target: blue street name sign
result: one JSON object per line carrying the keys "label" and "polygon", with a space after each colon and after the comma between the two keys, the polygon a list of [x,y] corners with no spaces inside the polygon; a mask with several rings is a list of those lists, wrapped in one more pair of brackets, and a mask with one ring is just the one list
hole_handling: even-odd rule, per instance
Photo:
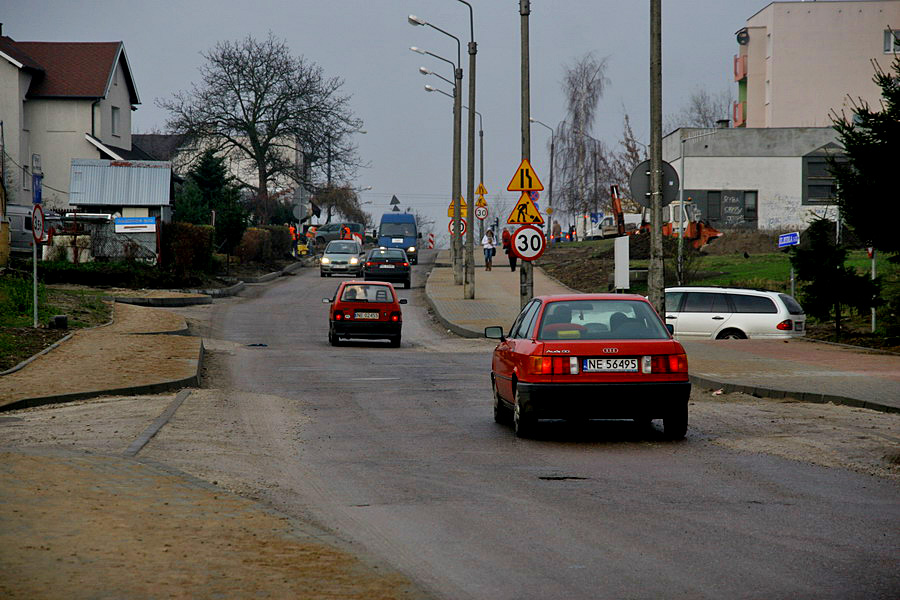
{"label": "blue street name sign", "polygon": [[795,245],[799,245],[800,241],[799,232],[793,232],[780,235],[778,241],[778,248],[782,248]]}
{"label": "blue street name sign", "polygon": [[42,204],[42,182],[43,174],[32,174],[33,204]]}

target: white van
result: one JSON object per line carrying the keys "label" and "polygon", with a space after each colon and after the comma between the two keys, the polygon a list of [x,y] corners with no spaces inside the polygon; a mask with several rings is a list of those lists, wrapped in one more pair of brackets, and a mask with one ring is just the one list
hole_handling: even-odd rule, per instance
{"label": "white van", "polygon": [[32,224],[31,226],[33,205],[22,205],[8,204],[6,208],[6,215],[9,222],[10,250],[15,253],[31,253],[33,241]]}
{"label": "white van", "polygon": [[673,287],[665,289],[665,323],[674,327],[674,336],[679,339],[787,339],[805,336],[805,315],[801,306],[791,295],[769,291],[737,288],[693,287]]}

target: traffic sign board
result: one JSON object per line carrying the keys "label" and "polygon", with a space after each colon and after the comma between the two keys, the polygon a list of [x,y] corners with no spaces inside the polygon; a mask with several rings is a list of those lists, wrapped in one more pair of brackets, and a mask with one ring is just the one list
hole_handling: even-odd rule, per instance
{"label": "traffic sign board", "polygon": [[534,191],[542,191],[544,188],[529,162],[527,159],[523,159],[512,179],[507,187],[507,191],[521,191],[525,192]]}
{"label": "traffic sign board", "polygon": [[[467,225],[466,220],[461,218],[460,221],[461,227],[461,231],[459,235],[461,236],[465,234],[467,230]],[[452,237],[454,231],[454,227],[455,219],[452,219],[448,225],[448,230]]]}
{"label": "traffic sign board", "polygon": [[548,215],[552,215],[552,214],[554,211],[555,210],[551,207],[547,207],[546,211]]}
{"label": "traffic sign board", "polygon": [[543,225],[544,221],[534,203],[528,193],[523,192],[518,202],[509,215],[507,221],[508,224],[539,224]]}
{"label": "traffic sign board", "polygon": [[[460,196],[461,217],[466,219],[467,215],[467,206],[463,196]],[[452,218],[455,216],[454,211],[454,202],[452,199],[448,207],[448,214],[447,216]]]}
{"label": "traffic sign board", "polygon": [[479,195],[476,200],[475,206],[480,206],[487,207],[487,203],[484,198],[484,197]]}
{"label": "traffic sign board", "polygon": [[474,213],[477,219],[484,220],[488,215],[488,209],[483,206],[476,206]]}
{"label": "traffic sign board", "polygon": [[546,248],[546,239],[543,233],[539,228],[532,225],[524,225],[516,230],[513,234],[511,241],[513,251],[518,257],[524,261],[532,261],[540,257]]}
{"label": "traffic sign board", "polygon": [[484,188],[483,182],[480,182],[476,191],[476,195],[482,196],[487,194],[488,192],[485,187]]}
{"label": "traffic sign board", "polygon": [[793,232],[779,235],[778,244],[778,248],[782,248],[795,245],[799,245],[800,241],[799,236],[799,232]]}
{"label": "traffic sign board", "polygon": [[[650,161],[646,160],[635,167],[630,176],[630,186],[633,201],[645,208],[650,208],[651,204],[650,189]],[[679,179],[677,173],[670,163],[663,161],[662,166],[663,173],[661,206],[666,206],[676,199],[679,189]]]}
{"label": "traffic sign board", "polygon": [[42,241],[44,237],[44,213],[41,204],[34,204],[32,216],[32,231],[35,242],[38,243]]}

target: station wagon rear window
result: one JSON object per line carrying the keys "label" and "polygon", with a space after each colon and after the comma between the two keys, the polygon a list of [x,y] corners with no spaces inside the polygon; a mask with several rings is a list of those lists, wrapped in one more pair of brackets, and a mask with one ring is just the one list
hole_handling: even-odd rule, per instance
{"label": "station wagon rear window", "polygon": [[777,308],[772,300],[766,297],[742,294],[731,294],[730,296],[734,306],[735,313],[771,313],[773,314],[778,312]]}
{"label": "station wagon rear window", "polygon": [[638,301],[600,300],[573,300],[553,302],[547,304],[542,314],[538,339],[543,340],[595,340],[618,339],[667,339],[669,335],[656,313],[648,303]]}

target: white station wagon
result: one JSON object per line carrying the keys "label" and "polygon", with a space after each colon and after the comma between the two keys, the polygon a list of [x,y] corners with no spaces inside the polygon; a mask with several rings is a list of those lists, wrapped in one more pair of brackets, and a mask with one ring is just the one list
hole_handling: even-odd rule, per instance
{"label": "white station wagon", "polygon": [[674,327],[674,336],[679,339],[788,339],[805,336],[805,315],[799,303],[790,295],[770,291],[736,288],[692,287],[673,287],[665,289],[665,323]]}

